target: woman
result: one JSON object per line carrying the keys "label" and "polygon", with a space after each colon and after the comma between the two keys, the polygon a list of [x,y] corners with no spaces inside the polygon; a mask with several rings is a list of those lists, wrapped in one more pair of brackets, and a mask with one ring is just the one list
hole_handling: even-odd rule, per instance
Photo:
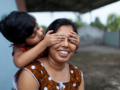
{"label": "woman", "polygon": [[82,72],[78,69],[72,65],[67,62],[70,58],[75,52],[77,47],[76,46],[73,42],[69,40],[70,32],[77,33],[77,29],[74,24],[70,21],[66,19],[58,19],[51,23],[46,32],[50,31],[48,30],[53,30],[53,33],[64,33],[65,37],[64,41],[63,41],[60,43],[54,45],[48,48],[48,56],[40,59],[39,58],[37,62],[34,62],[24,68],[21,73],[18,80],[18,90],[84,90],[84,82],[82,74]]}

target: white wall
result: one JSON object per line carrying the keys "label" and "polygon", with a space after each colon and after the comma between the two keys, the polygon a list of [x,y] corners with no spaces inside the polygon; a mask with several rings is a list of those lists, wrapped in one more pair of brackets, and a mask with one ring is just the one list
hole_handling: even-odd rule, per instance
{"label": "white wall", "polygon": [[[5,39],[1,33],[0,34],[0,90],[12,90],[13,87],[12,80],[14,74],[17,70],[17,69],[13,63],[13,59],[11,54],[12,52],[12,47],[9,47],[11,43]],[[0,20],[2,16],[6,14],[8,14],[12,11],[15,10],[17,11],[18,9],[17,8],[16,1],[14,0],[0,0]]]}

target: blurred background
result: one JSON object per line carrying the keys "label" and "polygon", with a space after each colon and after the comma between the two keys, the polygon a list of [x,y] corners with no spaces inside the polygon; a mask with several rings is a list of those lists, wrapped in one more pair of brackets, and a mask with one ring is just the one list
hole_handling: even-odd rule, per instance
{"label": "blurred background", "polygon": [[[80,47],[75,54],[69,61],[72,64],[76,66],[82,71],[83,71],[85,83],[85,90],[120,90],[120,9],[119,11],[120,5],[120,1],[118,0],[0,0],[0,19],[5,15],[9,14],[12,11],[23,11],[27,12],[35,17],[39,25],[43,27],[45,31],[47,27],[53,20],[54,20],[58,18],[65,18],[69,19],[75,23],[78,29],[78,33],[80,38]],[[15,73],[18,69],[19,68],[16,68],[13,62],[12,51],[12,47],[8,47],[12,44],[11,43],[5,39],[1,33],[0,34],[0,86],[0,90],[14,90],[12,80]]]}

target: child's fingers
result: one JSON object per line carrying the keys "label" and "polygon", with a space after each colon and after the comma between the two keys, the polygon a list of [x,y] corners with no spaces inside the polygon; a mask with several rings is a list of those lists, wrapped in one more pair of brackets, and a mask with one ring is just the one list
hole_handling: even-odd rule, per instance
{"label": "child's fingers", "polygon": [[75,32],[71,31],[70,34],[79,35]]}
{"label": "child's fingers", "polygon": [[59,34],[55,34],[55,36],[63,36],[65,35],[61,33]]}
{"label": "child's fingers", "polygon": [[70,33],[70,35],[69,33],[70,37],[77,38],[78,36],[78,34],[74,33]]}
{"label": "child's fingers", "polygon": [[48,35],[53,32],[53,30],[49,30],[51,31],[48,31],[46,35]]}
{"label": "child's fingers", "polygon": [[78,34],[76,32],[72,31],[69,33],[76,34]]}
{"label": "child's fingers", "polygon": [[80,39],[77,33],[72,31],[70,34],[70,39],[69,37],[70,42],[75,44],[77,47],[78,49],[80,45]]}
{"label": "child's fingers", "polygon": [[78,39],[73,38],[69,38],[70,42],[76,45],[77,46],[77,50],[80,46],[80,40]]}
{"label": "child's fingers", "polygon": [[53,37],[51,38],[56,39],[64,39],[66,37],[62,34],[55,34],[51,36]]}
{"label": "child's fingers", "polygon": [[56,41],[60,42],[64,40],[64,38],[60,38],[62,39],[52,39],[52,41],[56,42]]}
{"label": "child's fingers", "polygon": [[75,44],[77,44],[78,40],[77,42],[77,39],[73,38],[69,38],[70,42],[71,42]]}
{"label": "child's fingers", "polygon": [[57,36],[53,38],[60,39],[65,39],[65,36]]}
{"label": "child's fingers", "polygon": [[65,39],[60,38],[62,39],[52,39],[53,44],[56,44],[61,42]]}
{"label": "child's fingers", "polygon": [[59,33],[54,33],[50,35],[59,36],[63,36],[65,34]]}

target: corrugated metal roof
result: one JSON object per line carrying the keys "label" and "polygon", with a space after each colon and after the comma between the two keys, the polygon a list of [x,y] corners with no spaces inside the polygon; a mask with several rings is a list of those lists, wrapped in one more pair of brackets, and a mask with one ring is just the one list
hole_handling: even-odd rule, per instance
{"label": "corrugated metal roof", "polygon": [[42,11],[40,12],[47,11],[76,11],[81,13],[85,13],[98,8],[114,2],[118,1],[120,0],[25,0],[26,8],[27,8],[27,12],[35,12],[40,11],[38,12]]}

